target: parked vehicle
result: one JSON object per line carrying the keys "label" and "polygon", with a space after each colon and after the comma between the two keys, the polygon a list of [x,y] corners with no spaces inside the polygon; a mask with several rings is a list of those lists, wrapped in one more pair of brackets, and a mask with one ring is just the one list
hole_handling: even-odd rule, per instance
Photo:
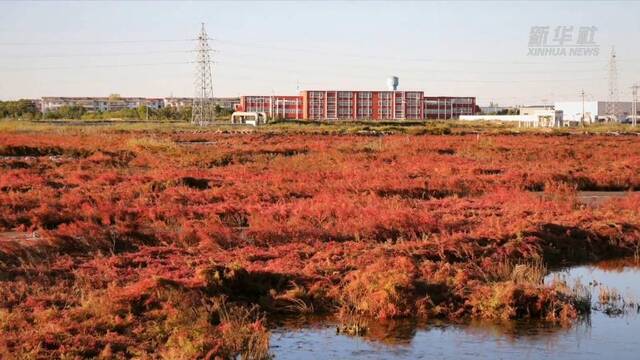
{"label": "parked vehicle", "polygon": [[596,121],[599,122],[617,122],[618,120],[616,116],[614,115],[599,115],[596,117]]}

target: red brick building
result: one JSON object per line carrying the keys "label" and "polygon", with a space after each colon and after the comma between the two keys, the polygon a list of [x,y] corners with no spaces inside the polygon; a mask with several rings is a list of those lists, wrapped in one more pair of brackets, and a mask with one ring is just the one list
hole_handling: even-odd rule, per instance
{"label": "red brick building", "polygon": [[269,117],[287,119],[328,120],[401,120],[443,119],[455,118],[461,115],[472,115],[476,113],[475,97],[425,97],[423,91],[364,91],[342,90],[304,90],[297,96],[242,96],[236,110],[254,112],[265,112]]}
{"label": "red brick building", "polygon": [[236,107],[236,111],[259,112],[265,112],[267,116],[272,118],[293,119],[304,119],[303,106],[303,100],[301,96],[285,96],[276,95],[272,96],[240,96],[240,102]]}
{"label": "red brick building", "polygon": [[454,97],[436,96],[438,97],[429,96],[424,98],[424,119],[446,119],[457,118],[461,115],[476,115],[476,102],[475,97]]}
{"label": "red brick building", "polygon": [[331,90],[306,90],[301,93],[303,104],[303,111],[305,119],[316,120],[325,119],[329,120],[334,119],[369,119],[380,120],[423,119],[423,103],[424,93],[419,91],[353,91]]}

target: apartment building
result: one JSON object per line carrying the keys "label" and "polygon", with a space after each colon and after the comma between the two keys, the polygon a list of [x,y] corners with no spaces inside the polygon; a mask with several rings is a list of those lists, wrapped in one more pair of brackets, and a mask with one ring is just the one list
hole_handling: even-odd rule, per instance
{"label": "apartment building", "polygon": [[424,119],[447,119],[458,118],[463,115],[472,115],[476,114],[476,101],[475,97],[458,97],[436,96],[428,96],[424,98]]}
{"label": "apartment building", "polygon": [[447,119],[456,118],[462,115],[472,115],[476,113],[475,97],[425,97],[423,91],[398,91],[390,90],[384,91],[336,90],[302,90],[299,96],[241,96],[239,104],[234,108],[239,111],[256,112],[264,112],[272,118],[320,120],[402,120]]}
{"label": "apartment building", "polygon": [[304,119],[303,106],[303,99],[299,96],[241,96],[239,102],[234,109],[238,111],[253,112],[265,112],[269,118],[294,119]]}
{"label": "apartment building", "polygon": [[121,97],[42,97],[41,102],[42,112],[50,112],[55,111],[64,106],[76,106],[83,107],[88,112],[97,112],[116,111],[126,109],[134,109],[142,106],[146,106],[152,109],[159,109],[164,107],[164,100],[160,98]]}
{"label": "apartment building", "polygon": [[[164,107],[173,107],[177,109],[181,109],[185,107],[190,107],[193,103],[193,97],[171,97],[167,98],[164,98]],[[223,109],[234,110],[240,102],[240,97],[219,97],[217,98],[213,98],[214,105],[219,106]]]}

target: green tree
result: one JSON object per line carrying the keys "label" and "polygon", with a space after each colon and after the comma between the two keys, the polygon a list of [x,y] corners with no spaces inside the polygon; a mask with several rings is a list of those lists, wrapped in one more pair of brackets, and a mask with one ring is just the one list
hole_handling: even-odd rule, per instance
{"label": "green tree", "polygon": [[61,107],[55,112],[51,113],[48,117],[52,118],[65,119],[80,119],[85,112],[86,111],[83,107],[75,105],[66,105]]}
{"label": "green tree", "polygon": [[8,117],[15,118],[24,118],[31,119],[35,118],[38,113],[38,110],[34,101],[26,99],[20,99],[22,100],[0,102],[0,117],[4,118]]}
{"label": "green tree", "polygon": [[175,120],[179,118],[179,114],[177,110],[173,107],[169,106],[159,109],[156,113],[157,118],[163,120]]}
{"label": "green tree", "polygon": [[187,106],[180,109],[178,118],[175,120],[179,120],[190,121],[192,117],[192,108],[191,106]]}
{"label": "green tree", "polygon": [[136,110],[138,119],[146,119],[149,114],[149,110],[146,105],[139,105]]}

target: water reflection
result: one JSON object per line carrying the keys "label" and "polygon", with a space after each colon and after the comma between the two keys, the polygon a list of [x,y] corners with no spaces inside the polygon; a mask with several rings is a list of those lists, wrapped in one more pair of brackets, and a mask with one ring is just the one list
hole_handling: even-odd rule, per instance
{"label": "water reflection", "polygon": [[[429,324],[425,321],[421,322],[415,319],[402,319],[398,320],[374,321],[367,322],[367,332],[359,338],[372,342],[390,345],[403,345],[410,344],[419,329],[429,326],[444,326],[445,322],[433,322]],[[281,319],[273,323],[279,330],[292,331],[314,329],[331,329],[338,334],[337,328],[340,324],[339,320],[332,317],[312,317],[310,318],[288,319]],[[344,337],[349,335],[340,335]]]}
{"label": "water reflection", "polygon": [[622,316],[636,318],[640,310],[640,302],[637,296],[640,292],[640,259],[635,257],[630,258],[602,261],[592,265],[571,268],[560,270],[549,275],[544,281],[548,282],[560,279],[571,284],[577,282],[587,285],[591,293],[592,303],[592,309],[612,317],[618,317]]}
{"label": "water reflection", "polygon": [[[616,359],[640,359],[640,322],[637,311],[625,313],[624,317],[614,317],[597,310],[570,327],[562,327],[534,321],[509,321],[497,322],[477,321],[455,324],[437,321],[404,320],[369,323],[369,330],[364,337],[353,337],[335,334],[337,322],[334,318],[279,321],[272,337],[272,350],[277,359],[324,359],[365,358],[432,359],[437,358],[474,359],[482,358],[499,359],[538,359],[542,358],[589,359],[615,358]],[[599,291],[604,286],[618,289],[622,292],[640,294],[640,268],[634,259],[625,259],[560,270],[548,276],[546,282],[559,277],[570,283],[577,280],[585,284],[591,283],[590,289],[593,293],[594,308],[599,300]]]}

